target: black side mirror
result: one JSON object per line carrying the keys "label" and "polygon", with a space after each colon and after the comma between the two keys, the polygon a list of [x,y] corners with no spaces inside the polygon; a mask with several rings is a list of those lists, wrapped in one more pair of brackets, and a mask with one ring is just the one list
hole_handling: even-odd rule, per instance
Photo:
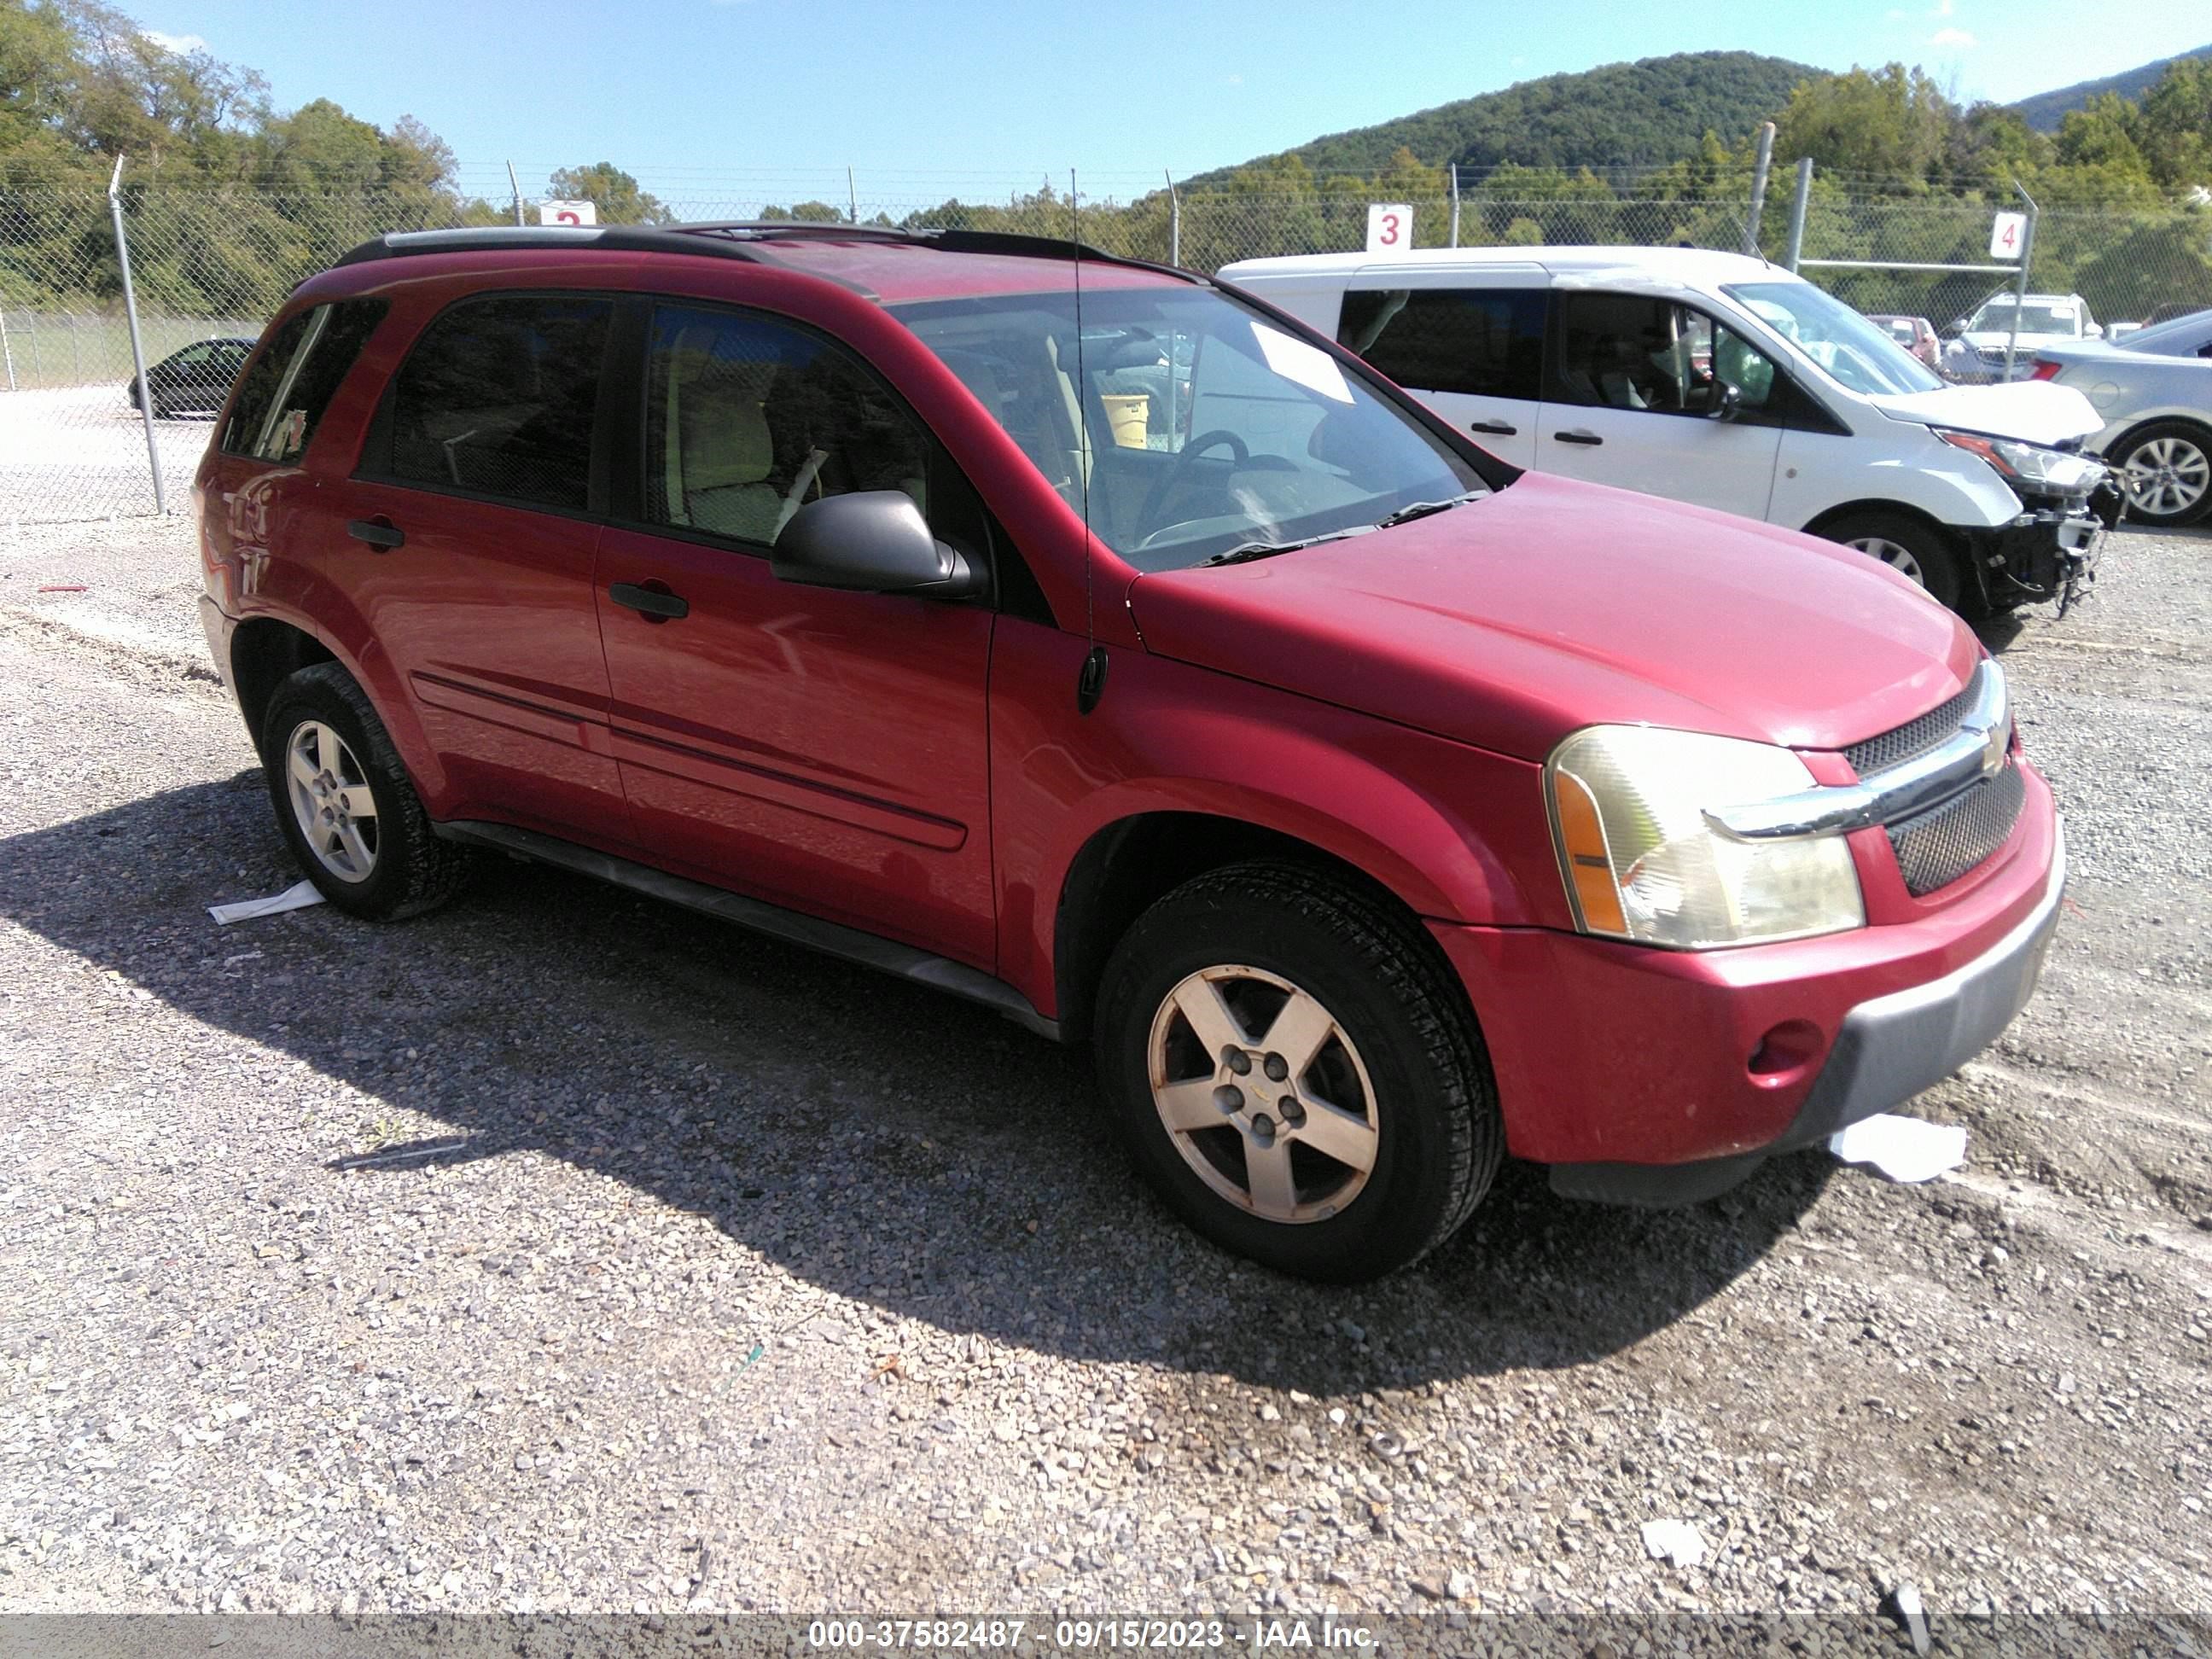
{"label": "black side mirror", "polygon": [[1741,411],[1742,399],[1741,391],[1736,386],[1717,379],[1713,382],[1714,392],[1711,406],[1705,411],[1706,418],[1723,422],[1735,420]]}
{"label": "black side mirror", "polygon": [[962,598],[981,590],[984,577],[960,551],[934,538],[918,506],[903,490],[873,490],[823,497],[799,509],[784,526],[770,550],[771,572],[778,580],[830,588],[944,598]]}

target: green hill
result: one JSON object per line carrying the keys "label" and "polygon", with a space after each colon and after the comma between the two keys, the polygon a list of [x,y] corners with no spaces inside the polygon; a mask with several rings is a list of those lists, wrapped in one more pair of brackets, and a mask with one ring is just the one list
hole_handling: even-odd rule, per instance
{"label": "green hill", "polygon": [[2083,82],[2018,101],[2009,106],[2021,114],[2030,126],[2042,131],[2056,131],[2067,113],[2084,106],[2091,98],[2107,92],[2136,100],[2160,80],[2168,65],[2192,58],[2212,58],[2212,44],[2203,48],[2150,63],[2112,76]]}
{"label": "green hill", "polygon": [[[1567,168],[1658,166],[1695,157],[1708,129],[1735,147],[1784,105],[1796,84],[1819,71],[1807,65],[1739,51],[1677,54],[1536,79],[1368,127],[1324,136],[1289,151],[1317,172],[1380,173],[1401,146],[1427,165],[1486,168],[1505,163]],[[1186,181],[1192,187],[1219,185],[1237,168],[1216,169]]]}

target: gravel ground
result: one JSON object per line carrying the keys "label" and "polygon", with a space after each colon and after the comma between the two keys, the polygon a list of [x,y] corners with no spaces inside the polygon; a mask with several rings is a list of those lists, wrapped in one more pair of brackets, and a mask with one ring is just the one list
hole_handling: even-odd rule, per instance
{"label": "gravel ground", "polygon": [[[1799,1154],[1714,1204],[1658,1215],[1571,1205],[1516,1165],[1457,1241],[1412,1273],[1348,1293],[1284,1282],[1200,1245],[1143,1196],[1091,1102],[1085,1066],[983,1011],[550,871],[501,862],[449,910],[383,929],[319,908],[219,930],[202,907],[294,881],[237,716],[203,665],[189,532],[146,522],[0,539],[0,1601],[4,1610],[1464,1610],[1825,1612],[1868,1617],[1909,1580],[1937,1620],[2001,1611],[2212,1611],[2212,1021],[2208,1015],[2212,535],[2118,538],[2096,599],[2061,622],[2038,611],[2000,637],[2030,744],[2069,812],[2073,896],[2039,998],[1995,1050],[1922,1099],[1922,1114],[1971,1128],[1966,1166],[1917,1188]],[[1641,1526],[1688,1522],[1704,1559],[1652,1559]]]}

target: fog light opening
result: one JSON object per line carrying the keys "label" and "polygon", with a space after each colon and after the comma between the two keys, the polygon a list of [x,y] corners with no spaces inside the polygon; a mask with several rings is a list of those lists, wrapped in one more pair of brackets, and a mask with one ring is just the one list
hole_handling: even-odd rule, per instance
{"label": "fog light opening", "polygon": [[1755,1081],[1770,1085],[1790,1080],[1819,1058],[1826,1045],[1820,1029],[1807,1020],[1789,1020],[1778,1024],[1767,1031],[1748,1057],[1747,1071]]}

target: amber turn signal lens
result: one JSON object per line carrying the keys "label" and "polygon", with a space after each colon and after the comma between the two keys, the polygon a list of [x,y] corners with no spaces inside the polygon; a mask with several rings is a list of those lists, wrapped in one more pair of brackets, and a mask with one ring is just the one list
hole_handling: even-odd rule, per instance
{"label": "amber turn signal lens", "polygon": [[1571,774],[1558,773],[1553,781],[1561,842],[1570,882],[1576,896],[1584,929],[1624,935],[1628,931],[1596,803],[1586,786]]}

